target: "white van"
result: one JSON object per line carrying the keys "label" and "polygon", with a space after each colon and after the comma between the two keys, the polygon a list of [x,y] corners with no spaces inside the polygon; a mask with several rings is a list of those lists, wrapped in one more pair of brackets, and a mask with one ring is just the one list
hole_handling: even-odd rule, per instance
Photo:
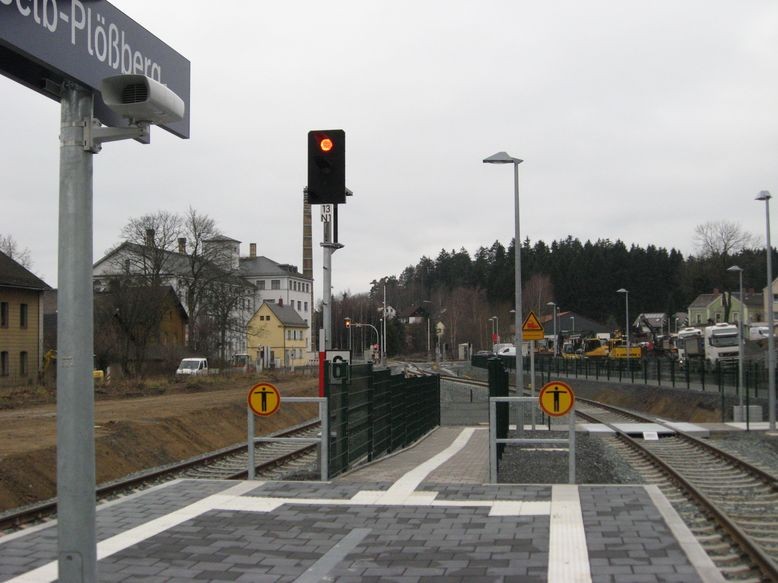
{"label": "white van", "polygon": [[183,358],[176,371],[176,376],[185,375],[207,375],[209,371],[207,358]]}

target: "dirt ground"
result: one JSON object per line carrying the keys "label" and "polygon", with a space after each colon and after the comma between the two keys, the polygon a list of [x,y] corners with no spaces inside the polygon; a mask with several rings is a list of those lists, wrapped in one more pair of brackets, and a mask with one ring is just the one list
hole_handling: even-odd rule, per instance
{"label": "dirt ground", "polygon": [[[242,376],[226,377],[199,377],[193,380],[153,379],[138,383],[125,382],[95,388],[95,438],[97,483],[103,483],[151,467],[173,462],[245,441],[247,429],[246,398],[249,389],[260,380],[274,383],[282,395],[282,407],[276,415],[257,419],[257,434],[266,434],[313,417],[318,413],[314,405],[302,404],[283,405],[283,396],[317,396],[317,381],[315,377],[295,375],[265,375],[261,377]],[[56,492],[56,396],[54,390],[41,387],[0,388],[0,511],[54,497]]]}

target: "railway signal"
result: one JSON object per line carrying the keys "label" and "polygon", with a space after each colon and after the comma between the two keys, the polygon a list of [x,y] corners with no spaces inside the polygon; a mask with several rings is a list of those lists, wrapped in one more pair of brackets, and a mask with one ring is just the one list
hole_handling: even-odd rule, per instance
{"label": "railway signal", "polygon": [[345,132],[341,130],[313,130],[308,133],[308,203],[313,204],[341,204],[346,202],[345,167]]}

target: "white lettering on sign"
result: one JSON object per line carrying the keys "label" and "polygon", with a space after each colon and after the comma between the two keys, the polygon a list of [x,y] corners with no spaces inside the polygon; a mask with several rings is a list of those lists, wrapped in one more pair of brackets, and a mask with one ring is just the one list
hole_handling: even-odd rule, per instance
{"label": "white lettering on sign", "polygon": [[125,31],[112,22],[107,22],[105,17],[90,6],[85,7],[83,0],[72,0],[70,14],[59,10],[57,0],[0,0],[0,5],[15,6],[20,15],[33,19],[35,23],[52,33],[56,32],[60,24],[70,25],[70,39],[72,45],[85,48],[89,56],[123,74],[141,74],[163,83],[161,66],[138,50],[133,49],[127,38]]}

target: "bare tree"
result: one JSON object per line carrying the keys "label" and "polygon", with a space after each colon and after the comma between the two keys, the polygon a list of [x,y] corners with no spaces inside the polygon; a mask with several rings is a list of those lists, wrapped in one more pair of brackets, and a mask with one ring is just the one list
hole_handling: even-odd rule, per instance
{"label": "bare tree", "polygon": [[144,276],[150,285],[159,285],[162,275],[169,267],[170,253],[176,249],[177,241],[181,235],[183,219],[178,215],[165,211],[157,212],[130,219],[122,231],[122,236],[125,241],[135,244],[133,253],[128,256],[132,264],[131,272]]}
{"label": "bare tree", "polygon": [[711,281],[718,282],[718,287],[723,290],[722,297],[722,305],[724,309],[724,320],[728,322],[731,309],[731,291],[727,291],[726,270],[731,264],[731,257],[736,254],[746,249],[758,247],[760,242],[755,235],[745,232],[738,223],[722,220],[698,225],[695,229],[694,241],[700,257],[704,262],[703,268],[707,270]]}
{"label": "bare tree", "polygon": [[32,265],[30,249],[26,248],[22,249],[18,244],[12,235],[4,235],[0,234],[0,251],[1,251],[12,259],[26,268],[30,269]]}
{"label": "bare tree", "polygon": [[524,312],[534,311],[538,316],[545,311],[546,305],[549,301],[553,301],[554,291],[550,276],[545,274],[536,273],[532,275],[528,282],[524,287],[523,294],[524,301],[522,307]]}
{"label": "bare tree", "polygon": [[745,249],[757,247],[759,243],[755,235],[745,232],[737,222],[723,221],[712,221],[699,225],[695,228],[694,243],[701,258],[720,256],[728,257]]}

